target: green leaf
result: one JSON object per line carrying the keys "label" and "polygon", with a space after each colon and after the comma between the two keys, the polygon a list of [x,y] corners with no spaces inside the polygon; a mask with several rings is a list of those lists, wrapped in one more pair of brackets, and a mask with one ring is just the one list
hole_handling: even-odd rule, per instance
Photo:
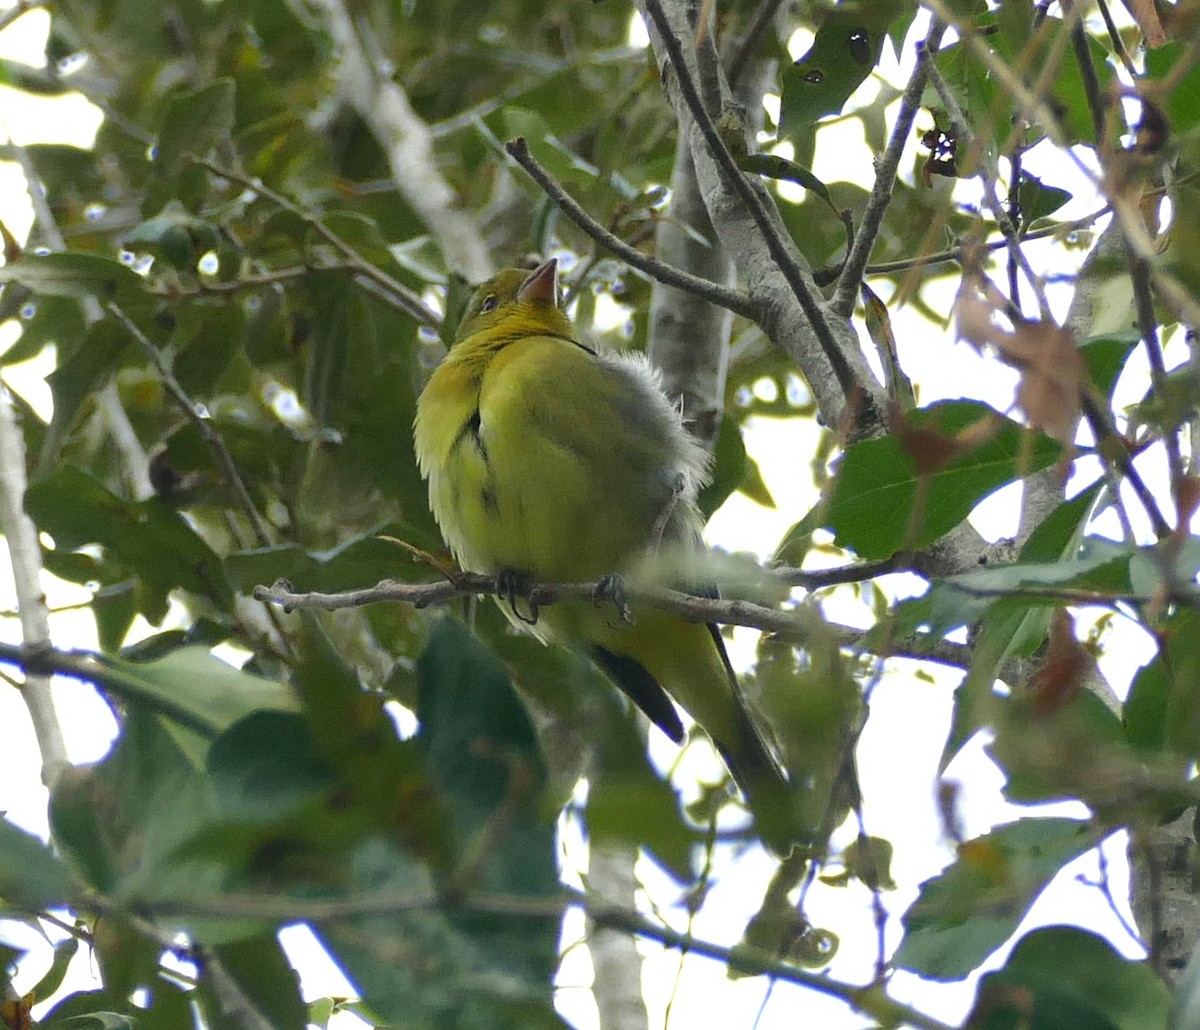
{"label": "green leaf", "polygon": [[[513,956],[505,953],[502,944],[514,945],[517,955],[531,947],[519,934],[557,943],[558,919],[512,919],[510,936],[496,940],[498,947],[491,951],[452,921],[442,909],[432,906],[399,913],[385,912],[320,924],[315,929],[361,995],[369,1024],[452,1028],[461,1030],[567,1030],[552,1006],[549,975],[531,980],[513,968]],[[383,897],[438,897],[424,867],[379,841],[364,843],[351,857],[346,869],[350,889],[358,898],[373,892]],[[414,956],[416,961],[396,961],[394,956]]]}
{"label": "green leaf", "polygon": [[726,417],[722,419],[715,444],[712,478],[700,491],[697,502],[704,517],[709,518],[735,490],[741,490],[753,500],[765,507],[773,508],[775,503],[762,477],[756,462],[746,452],[740,429],[735,419]]}
{"label": "green leaf", "polygon": [[893,960],[896,965],[938,982],[965,978],[1012,935],[1035,899],[1064,865],[1098,844],[1101,832],[1086,821],[1061,818],[1028,818],[996,827],[990,833],[960,845],[957,860],[942,873],[922,884],[920,895],[903,917],[905,936]]}
{"label": "green leaf", "polygon": [[6,820],[0,820],[0,907],[31,911],[64,906],[72,894],[70,877],[67,868],[59,858],[35,836],[18,828]]}
{"label": "green leaf", "polygon": [[593,763],[588,772],[589,784],[585,819],[589,841],[620,841],[627,847],[645,847],[679,883],[690,883],[694,878],[692,847],[697,837],[683,819],[678,795],[669,783],[660,778],[650,765],[634,713],[631,709],[620,705],[612,691],[598,673],[592,673],[597,681],[593,687],[610,701],[590,723],[589,735],[594,747]]}
{"label": "green leaf", "polygon": [[[1161,563],[1166,557],[1154,548],[1139,548],[1096,537],[1088,537],[1078,554],[1067,560],[1026,563],[1021,561],[998,565],[958,575],[936,582],[930,592],[930,624],[933,632],[943,634],[959,626],[973,624],[991,609],[1012,610],[1015,606],[1061,606],[1063,599],[1052,594],[1038,596],[1039,588],[1058,590],[1080,589],[1096,594],[1095,603],[1103,603],[1106,594],[1114,598],[1137,590],[1148,595],[1159,587]],[[1187,560],[1189,554],[1186,548],[1179,556]],[[1182,561],[1179,566],[1189,566],[1191,561]],[[1023,589],[1031,592],[1022,597]]]}
{"label": "green leaf", "polygon": [[187,522],[159,497],[140,502],[122,500],[82,470],[69,465],[61,467],[33,483],[25,496],[26,510],[39,529],[53,536],[56,551],[68,552],[92,544],[99,544],[138,576],[147,593],[143,599],[143,610],[151,622],[159,622],[166,612],[167,594],[177,586],[210,599],[223,610],[232,610],[233,597],[219,558]]}
{"label": "green leaf", "polygon": [[51,965],[32,989],[28,993],[39,999],[46,999],[55,995],[61,988],[71,962],[78,953],[80,941],[78,937],[69,937],[54,946]]}
{"label": "green leaf", "polygon": [[194,273],[199,260],[204,254],[217,248],[220,243],[220,231],[216,225],[192,214],[177,200],[171,200],[158,214],[134,227],[124,238],[130,250],[145,251],[163,260],[174,269]]}
{"label": "green leaf", "polygon": [[1166,750],[1170,729],[1167,715],[1175,687],[1174,678],[1162,651],[1158,655],[1138,670],[1133,679],[1129,694],[1123,707],[1123,720],[1127,739],[1133,747],[1143,752],[1155,753]]}
{"label": "green leaf", "polygon": [[294,644],[299,660],[295,667],[295,683],[300,693],[316,760],[329,768],[352,798],[355,817],[368,827],[390,826],[396,819],[397,798],[407,798],[402,821],[405,839],[422,853],[427,863],[440,869],[454,862],[452,829],[446,825],[441,799],[434,794],[420,748],[412,742],[399,741],[394,723],[385,709],[386,698],[377,692],[364,690],[353,667],[335,649],[317,618],[305,612],[301,632],[294,634]]}
{"label": "green leaf", "polygon": [[195,1022],[192,1007],[193,994],[160,977],[153,982],[149,1007],[137,1016],[137,1030],[180,1030],[191,1027]]}
{"label": "green leaf", "polygon": [[[1032,655],[1045,639],[1053,612],[1049,605],[1013,604],[990,607],[985,613],[976,639],[969,672],[956,691],[951,729],[939,763],[939,770],[943,772],[961,748],[988,719],[988,703],[1000,671],[1011,657]],[[1033,531],[1021,550],[1019,566],[1024,561],[1050,563],[1056,568],[1067,565],[1078,552],[1085,528],[1103,484],[1098,483],[1057,506]],[[933,636],[940,637],[945,631],[944,619],[955,620],[963,614],[953,609],[957,599],[949,600],[939,593],[936,583],[928,595],[928,620]]]}
{"label": "green leaf", "polygon": [[166,717],[179,727],[198,735],[206,742],[196,744],[190,737],[177,738],[197,763],[207,749],[206,739],[213,737],[247,714],[260,709],[289,712],[297,710],[298,704],[294,692],[286,685],[243,672],[210,653],[207,646],[194,645],[180,648],[152,661],[129,661],[111,656],[96,656],[94,680],[124,700]]}
{"label": "green leaf", "polygon": [[[417,711],[421,726],[418,738],[424,743],[431,777],[456,803],[462,831],[476,832],[496,808],[505,803],[517,782],[526,782],[524,805],[528,818],[537,808],[534,796],[543,783],[545,772],[533,728],[503,665],[457,620],[445,616],[434,622],[418,662],[419,697]],[[554,835],[533,834],[543,845]]]}
{"label": "green leaf", "polygon": [[[307,1008],[301,998],[299,977],[290,964],[274,933],[216,946],[213,950],[224,971],[234,982],[244,998],[259,1012],[273,1030],[304,1030],[307,1025]],[[201,1002],[209,1026],[216,1030],[237,1030],[245,1024],[229,1015],[225,1001],[226,990],[214,986],[210,976],[203,975],[199,991]]]}
{"label": "green leaf", "polygon": [[1178,754],[1191,757],[1200,755],[1200,699],[1197,695],[1196,685],[1200,676],[1200,613],[1190,608],[1181,607],[1164,620],[1160,627],[1161,657],[1167,687],[1162,721],[1164,746]]}
{"label": "green leaf", "polygon": [[1072,195],[1067,191],[1060,188],[1046,185],[1039,178],[1023,172],[1017,192],[1017,199],[1021,214],[1023,226],[1028,226],[1039,219],[1048,217],[1072,199]]}
{"label": "green leaf", "polygon": [[997,432],[929,475],[923,516],[910,537],[908,527],[921,482],[912,458],[894,436],[854,443],[847,448],[836,470],[831,496],[812,511],[796,530],[803,533],[822,526],[832,529],[839,546],[852,549],[863,558],[887,558],[906,547],[923,548],[964,520],[978,503],[1004,484],[1052,464],[1060,454],[1060,446],[1045,436],[1033,433],[1027,444],[1023,438],[1029,431],[975,401],[944,401],[910,413],[915,425],[950,438],[985,418],[997,419]]}
{"label": "green leaf", "polygon": [[1111,399],[1116,382],[1122,371],[1129,356],[1141,341],[1136,331],[1131,330],[1121,334],[1107,334],[1089,339],[1082,344],[1080,349],[1087,365],[1092,382],[1105,398]]}
{"label": "green leaf", "polygon": [[38,1024],[46,1030],[137,1030],[138,1024],[135,1017],[115,1012],[107,1012],[101,1011],[60,1018],[54,1018]]}
{"label": "green leaf", "polygon": [[120,913],[114,912],[97,921],[93,934],[93,954],[105,989],[122,997],[130,997],[140,986],[156,982],[158,975],[158,960],[162,950],[161,943],[140,931]]}
{"label": "green leaf", "polygon": [[0,283],[18,282],[40,296],[77,298],[94,297],[102,302],[113,301],[123,305],[144,303],[147,298],[145,281],[127,265],[99,255],[76,252],[60,252],[41,255],[26,255],[0,268]]}
{"label": "green leaf", "polygon": [[54,411],[39,459],[38,474],[48,471],[58,463],[60,443],[72,426],[81,408],[89,398],[102,388],[119,369],[119,359],[131,342],[127,331],[110,319],[103,319],[78,334],[79,345],[61,352],[58,366],[46,377],[54,398]]}
{"label": "green leaf", "polygon": [[1006,1030],[1017,1025],[1032,1030],[1141,1030],[1166,1026],[1170,999],[1168,988],[1146,962],[1124,959],[1104,937],[1076,927],[1056,926],[1034,930],[1019,941],[1003,967],[981,978],[975,1006],[967,1022],[973,1030]]}
{"label": "green leaf", "polygon": [[389,523],[348,539],[326,551],[308,551],[294,544],[236,552],[226,559],[226,569],[234,588],[247,592],[254,586],[270,584],[284,578],[300,590],[334,592],[371,587],[386,579],[409,582],[429,579],[429,569],[415,560],[412,554],[394,542],[397,538],[412,542],[414,532],[412,527],[398,523]]}
{"label": "green leaf", "polygon": [[[1146,773],[1145,763],[1134,754],[1125,739],[1120,720],[1093,691],[1078,689],[1063,700],[1042,703],[1024,692],[996,701],[995,737],[985,750],[1007,776],[1004,794],[1012,803],[1024,804],[1078,798],[1099,813],[1099,820],[1120,819],[1129,798],[1121,784],[1140,783]],[[1162,790],[1162,796],[1170,803],[1170,788]],[[1147,802],[1153,791],[1145,790]]]}
{"label": "green leaf", "polygon": [[745,171],[774,179],[793,182],[812,192],[836,210],[827,186],[808,169],[797,163],[778,155],[759,153],[749,155],[739,160],[738,164]]}
{"label": "green leaf", "polygon": [[780,123],[780,135],[797,143],[800,164],[811,165],[803,156],[811,147],[810,141],[817,122],[824,116],[840,112],[848,99],[874,68],[879,59],[887,25],[867,24],[874,19],[843,14],[830,19],[818,30],[811,49],[783,72]]}
{"label": "green leaf", "polygon": [[[0,361],[5,365],[20,362],[36,356],[50,343],[59,346],[59,368],[66,355],[72,353],[71,349],[62,347],[63,341],[84,340],[87,329],[79,303],[73,298],[59,296],[43,295],[36,298],[27,298],[13,310],[20,320],[21,335],[19,340],[5,351]],[[19,288],[5,291],[5,300]]]}
{"label": "green leaf", "polygon": [[214,741],[208,752],[207,765],[216,802],[226,817],[243,820],[268,820],[289,814],[310,802],[334,783],[332,771],[315,754],[309,728],[303,716],[292,712],[260,710],[250,713],[233,724]]}
{"label": "green leaf", "polygon": [[[1160,47],[1147,48],[1145,56],[1148,95],[1167,116],[1172,134],[1178,137],[1190,133],[1200,124],[1200,65],[1191,46],[1184,40],[1168,42]],[[1171,79],[1170,89],[1162,90],[1162,80]],[[1184,61],[1190,62],[1185,68],[1181,66]]]}
{"label": "green leaf", "polygon": [[203,158],[221,140],[232,132],[235,114],[235,85],[233,79],[221,78],[200,89],[172,96],[164,111],[155,155],[156,163],[169,172],[177,169],[188,154]]}
{"label": "green leaf", "polygon": [[212,821],[216,813],[208,783],[201,772],[153,715],[138,706],[129,710],[117,745],[105,760],[92,768],[72,768],[62,775],[51,797],[50,819],[54,837],[65,857],[89,885],[110,895],[115,901],[133,906],[180,901],[196,894],[218,894],[228,877],[220,858],[203,860],[179,855],[181,846]]}
{"label": "green leaf", "polygon": [[[424,746],[432,782],[447,796],[458,837],[468,845],[487,839],[489,856],[476,875],[479,886],[504,893],[549,898],[558,892],[554,815],[544,803],[545,770],[529,716],[516,694],[504,665],[459,621],[445,616],[434,623],[418,662],[418,741]],[[548,985],[557,963],[557,928],[546,921],[533,924],[508,916],[479,914],[455,919],[498,967],[514,970],[531,984]]]}

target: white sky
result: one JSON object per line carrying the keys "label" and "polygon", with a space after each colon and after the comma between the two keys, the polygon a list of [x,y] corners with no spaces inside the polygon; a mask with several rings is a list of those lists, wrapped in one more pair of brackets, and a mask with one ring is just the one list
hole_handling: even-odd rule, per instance
{"label": "white sky", "polygon": [[[948,728],[951,694],[959,674],[926,666],[920,679],[914,662],[892,662],[872,701],[872,715],[863,738],[862,769],[867,831],[894,842],[896,891],[884,896],[888,909],[896,917],[913,901],[918,884],[952,860],[952,844],[944,840],[935,801],[937,759]],[[808,422],[751,418],[744,429],[747,448],[758,459],[777,506],[771,511],[735,494],[713,518],[707,531],[711,544],[767,556],[781,536],[816,500],[806,467],[817,441],[817,428]],[[749,1025],[767,989],[762,979],[729,982],[718,965],[687,957],[676,987],[679,956],[645,942],[644,988],[653,1026],[659,1027],[673,991],[671,1026]],[[1016,379],[1010,371],[952,340],[909,307],[890,311],[903,367],[920,386],[923,405],[941,397],[974,396],[1006,411]],[[29,720],[17,692],[0,684],[0,809],[11,821],[46,835],[45,799]],[[840,935],[841,949],[828,971],[837,979],[863,983],[871,977],[875,944],[868,891],[857,884],[846,888],[816,886],[809,894],[807,914]],[[757,905],[775,863],[761,854],[718,869],[717,884],[693,929],[700,936],[732,944]],[[1072,922],[1104,932],[1126,954],[1139,954],[1088,880],[1097,876],[1094,853],[1069,866],[1029,915],[1029,924]],[[80,98],[32,99],[6,93],[0,97],[1,131],[19,142],[88,140],[100,116]],[[947,776],[961,784],[961,810],[968,834],[978,834],[1019,814],[1001,798],[1002,779],[976,739],[954,762]],[[54,687],[72,762],[101,759],[117,729],[111,715],[88,686],[61,681]],[[803,1025],[837,1028],[867,1025],[840,1002],[799,988],[777,985],[757,1025],[762,1029]],[[815,174],[829,183],[870,169],[872,160],[857,121],[850,118],[822,131]],[[975,984],[927,985],[902,972],[890,981],[893,995],[953,1024],[966,1015]],[[595,1026],[595,1007],[586,989],[591,975],[586,949],[571,949],[560,969],[559,1009],[581,1030]],[[350,987],[303,930],[287,931],[288,949],[303,969],[307,996],[345,995]],[[1152,642],[1125,622],[1101,663],[1116,684],[1128,683],[1133,669],[1151,656]],[[0,163],[0,218],[21,238],[33,217],[20,172]],[[38,10],[0,34],[0,54],[26,59],[42,50],[48,18]],[[972,521],[992,540],[1013,532],[1018,492],[1008,488],[983,504]],[[5,369],[4,379],[47,414],[50,394],[42,380],[53,359],[49,355],[27,367]],[[95,649],[95,629],[86,613],[55,615],[54,638],[58,646]],[[45,948],[10,924],[0,923],[0,939],[34,948],[16,983],[25,989],[39,978],[48,960]],[[1137,398],[1147,375],[1135,354],[1118,395],[1120,404]],[[47,592],[54,607],[88,600],[87,591],[47,578]],[[673,897],[674,886],[648,861],[638,871],[660,903]],[[866,625],[870,612],[850,600],[828,604],[831,619]],[[1119,839],[1108,847],[1114,894],[1125,896],[1122,843]],[[923,295],[939,310],[949,312],[955,281],[949,277]],[[736,664],[751,662],[754,633],[737,630],[732,650]],[[1038,169],[1036,151],[1027,165],[1073,192],[1072,170],[1055,163],[1050,174]],[[715,760],[704,746],[689,751],[686,764],[703,776]],[[78,956],[71,975],[77,987],[88,987],[93,974],[86,954]],[[0,562],[0,607],[15,605],[10,570]],[[1034,262],[1062,259],[1062,252],[1050,245],[1028,249]],[[564,942],[583,934],[582,918],[576,912],[567,919]],[[666,766],[675,758],[669,745],[656,736],[652,751]],[[1064,314],[1070,291],[1050,289],[1058,318]],[[0,626],[6,640],[19,641],[19,625],[9,616]],[[883,70],[892,80],[905,75],[886,49]],[[1062,217],[1086,214],[1095,201],[1075,200]],[[1167,349],[1171,365],[1184,359],[1178,341]],[[365,1025],[347,1015],[334,1021],[336,1029]],[[1053,807],[1056,812],[1083,815],[1083,805]],[[911,590],[902,577],[890,577],[893,590]],[[876,87],[868,80],[856,99],[865,101]],[[891,921],[888,944],[898,941],[899,924]],[[990,968],[1002,963],[1007,948],[992,958]],[[1077,620],[1081,636],[1091,623],[1087,617]],[[807,42],[796,40],[792,51],[801,53]],[[568,849],[582,862],[582,848]]]}

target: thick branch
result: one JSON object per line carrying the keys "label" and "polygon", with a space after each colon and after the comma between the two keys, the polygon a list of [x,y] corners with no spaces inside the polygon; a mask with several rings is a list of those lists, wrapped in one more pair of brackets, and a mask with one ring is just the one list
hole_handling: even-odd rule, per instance
{"label": "thick branch", "polygon": [[[688,138],[700,188],[717,234],[742,274],[751,297],[763,306],[760,323],[767,335],[793,358],[809,382],[827,425],[843,424],[848,403],[861,421],[872,423],[883,404],[882,390],[869,371],[849,321],[830,312],[818,293],[807,266],[782,228],[772,200],[760,182],[749,179],[739,169],[700,97],[692,62],[711,56],[707,51],[698,58],[694,48],[684,48],[678,40],[690,38],[681,0],[639,0],[662,64],[671,67],[667,86],[682,133]],[[717,66],[709,78],[718,85],[722,110],[736,107]]]}

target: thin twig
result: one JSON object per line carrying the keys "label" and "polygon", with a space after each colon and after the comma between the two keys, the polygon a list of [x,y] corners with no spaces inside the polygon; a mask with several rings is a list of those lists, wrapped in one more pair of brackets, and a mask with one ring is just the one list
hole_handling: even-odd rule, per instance
{"label": "thin twig", "polygon": [[1121,927],[1138,946],[1149,951],[1145,940],[1136,928],[1125,916],[1113,895],[1107,856],[1104,849],[1105,840],[1096,847],[1099,871],[1098,881],[1093,882],[1081,875],[1081,881],[1100,890],[1111,911],[1118,921]]}
{"label": "thin twig", "polygon": [[[1148,488],[1137,469],[1122,437],[1117,431],[1108,408],[1095,394],[1089,385],[1080,390],[1082,411],[1095,438],[1098,452],[1120,471],[1121,475],[1128,481],[1149,519],[1156,537],[1162,539],[1170,534],[1171,527],[1162,512],[1152,491]],[[1107,441],[1108,447],[1103,446]]]}
{"label": "thin twig", "polygon": [[160,351],[117,302],[107,301],[103,306],[136,340],[153,363],[165,388],[181,410],[197,429],[219,465],[224,479],[232,488],[240,506],[249,521],[259,546],[270,546],[273,540],[269,526],[258,510],[222,437],[194,403],[175,377]]}
{"label": "thin twig", "polygon": [[[998,163],[972,130],[953,92],[935,65],[930,61],[928,76],[944,107],[959,141],[960,151],[968,154],[963,164],[971,167],[981,165],[984,207],[992,214],[995,225],[1003,235],[1008,254],[1010,298],[1016,310],[1021,310],[1018,271],[1022,273],[1034,289],[1042,321],[1052,321],[1052,313],[1042,280],[1034,271],[1021,247],[1023,239],[1018,222],[1000,202],[997,192],[1000,175]],[[1009,187],[1014,206],[1020,183],[1019,139],[1015,127],[1004,144],[1011,143],[1016,156],[1010,158],[1012,164]],[[991,133],[993,116],[990,112],[983,132]]]}
{"label": "thin twig", "polygon": [[[1133,253],[1131,247],[1127,247],[1138,328],[1150,369],[1152,386],[1157,397],[1164,398],[1167,394],[1167,372],[1161,343],[1158,333],[1158,321],[1155,314],[1151,285],[1151,270],[1148,262]],[[1171,426],[1163,426],[1162,438],[1168,460],[1172,489],[1183,481],[1184,470],[1177,429]],[[1155,531],[1160,537],[1164,535],[1159,524],[1155,524]]]}
{"label": "thin twig", "polygon": [[517,137],[504,144],[505,151],[534,179],[556,206],[595,242],[657,281],[685,291],[756,322],[760,313],[758,305],[746,294],[711,281],[653,258],[630,246],[591,217],[531,154],[524,137]]}
{"label": "thin twig", "polygon": [[[279,605],[286,610],[336,610],[378,603],[405,603],[421,608],[460,596],[487,594],[508,598],[514,593],[507,585],[498,586],[495,577],[465,572],[456,574],[452,580],[416,584],[384,581],[370,588],[334,593],[294,591],[286,582],[254,588],[255,599]],[[625,599],[633,606],[646,606],[676,614],[688,621],[734,625],[760,629],[789,640],[807,640],[814,630],[811,616],[804,611],[780,609],[740,599],[723,599],[694,595],[668,588],[625,584]],[[1064,603],[1112,606],[1121,603],[1144,604],[1156,601],[1200,607],[1200,592],[1180,584],[1165,592],[1111,591],[1078,587],[1031,584],[1000,588],[981,587],[955,581],[948,586],[968,596],[982,598],[1021,598],[1051,600]],[[594,600],[601,588],[600,582],[578,583],[538,583],[516,595],[528,598],[534,608],[565,600]]]}
{"label": "thin twig", "polygon": [[559,921],[566,906],[582,907],[593,923],[721,962],[730,969],[792,983],[833,997],[887,1025],[910,1025],[921,1030],[953,1030],[946,1024],[889,997],[873,985],[854,985],[781,961],[771,953],[746,946],[729,947],[700,939],[654,922],[636,912],[565,887],[557,895],[546,897],[510,894],[477,894],[453,898],[429,892],[369,895],[329,901],[235,895],[202,896],[155,906],[161,911],[242,919],[329,922],[365,916],[394,915],[425,911],[443,911],[494,915],[517,919]]}
{"label": "thin twig", "polygon": [[727,77],[731,87],[736,91],[742,74],[748,66],[763,33],[782,5],[783,0],[763,0],[757,9],[744,37],[738,44],[728,66]]}
{"label": "thin twig", "polygon": [[930,66],[945,31],[945,23],[935,16],[918,51],[916,66],[902,96],[900,109],[886,150],[876,163],[875,182],[840,276],[832,303],[833,310],[848,318],[853,311],[867,264],[890,203],[901,156],[912,131]]}
{"label": "thin twig", "polygon": [[788,245],[759,194],[753,189],[731,154],[704,105],[681,46],[659,0],[644,0],[645,8],[655,26],[686,105],[702,135],[726,185],[736,194],[758,229],[773,261],[795,296],[813,332],[833,371],[843,395],[848,399],[860,392],[860,384],[831,327],[823,301],[805,271],[794,259]]}
{"label": "thin twig", "polygon": [[1121,62],[1126,73],[1131,79],[1136,78],[1138,73],[1121,37],[1120,32],[1113,19],[1106,0],[1098,0],[1097,4],[1106,28],[1113,51]]}
{"label": "thin twig", "polygon": [[853,563],[848,565],[818,570],[806,570],[784,567],[772,569],[772,575],[784,583],[811,591],[841,584],[855,583],[873,579],[886,574],[911,570],[911,566],[900,554],[887,559]]}
{"label": "thin twig", "polygon": [[408,288],[367,260],[330,228],[316,215],[256,179],[252,179],[206,158],[191,155],[190,160],[215,175],[260,195],[282,209],[294,214],[342,256],[349,270],[381,287],[394,298],[394,304],[421,324],[437,329],[440,325],[440,316],[425,306],[419,297]]}
{"label": "thin twig", "polygon": [[[111,439],[122,460],[121,469],[133,494],[141,500],[153,494],[148,471],[148,458],[121,402],[115,381],[110,380],[96,394],[97,407],[107,425]],[[44,186],[28,149],[21,144],[11,143],[7,150],[21,167],[35,215],[35,221],[41,236],[55,253],[67,250],[65,239],[47,199]],[[80,303],[86,322],[90,325],[100,320],[104,314],[96,297],[86,296]],[[39,467],[45,467],[53,457],[46,449],[39,457]],[[46,448],[53,442],[53,436],[46,435]]]}
{"label": "thin twig", "polygon": [[386,67],[382,49],[372,30],[373,21],[360,15],[356,5],[339,0],[318,0],[309,6],[324,13],[324,25],[337,51],[333,65],[339,99],[353,107],[375,140],[388,163],[396,189],[435,238],[449,266],[460,269],[469,281],[481,281],[493,272],[492,262],[476,219],[461,207],[459,196],[445,178],[434,150],[434,141],[428,126],[415,110],[398,78]]}
{"label": "thin twig", "polygon": [[[1075,15],[1070,28],[1071,40],[1080,74],[1097,144],[1103,152],[1106,130],[1106,111],[1100,93],[1099,81],[1092,58],[1089,37],[1081,15]],[[1063,0],[1063,7],[1068,14],[1075,14],[1073,9],[1078,5],[1073,1]]]}
{"label": "thin twig", "polygon": [[[929,265],[952,262],[962,263],[967,248],[961,246],[927,255],[868,265],[864,275],[883,275]],[[1058,223],[1024,234],[1022,240],[1026,242],[1089,228],[1097,220],[1112,211],[1109,204],[1093,213],[1067,222]],[[1006,239],[988,241],[979,245],[989,251],[1001,250],[1009,245]]]}
{"label": "thin twig", "polygon": [[[313,270],[312,265],[296,265],[261,273],[244,275],[229,281],[202,278],[195,286],[185,287],[177,282],[149,287],[148,292],[154,295],[174,300],[211,296],[220,296],[288,283],[311,274]],[[327,265],[322,267],[322,271],[343,269],[348,272],[356,273],[358,269],[352,266]]]}

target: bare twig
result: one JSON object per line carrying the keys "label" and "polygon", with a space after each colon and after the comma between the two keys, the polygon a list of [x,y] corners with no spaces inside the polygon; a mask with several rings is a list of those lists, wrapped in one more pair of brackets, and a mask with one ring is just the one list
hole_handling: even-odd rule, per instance
{"label": "bare twig", "polygon": [[103,306],[136,340],[154,365],[165,388],[181,410],[197,429],[216,460],[224,478],[233,490],[239,505],[249,521],[259,546],[269,546],[273,541],[269,526],[258,510],[222,437],[191,399],[173,374],[160,351],[146,336],[140,328],[116,302],[108,301]]}
{"label": "bare twig", "polygon": [[[1150,368],[1152,385],[1156,395],[1161,398],[1166,396],[1167,374],[1162,348],[1158,333],[1158,320],[1154,311],[1154,303],[1151,288],[1151,271],[1149,263],[1129,249],[1128,253],[1138,328]],[[1184,469],[1177,428],[1164,425],[1162,436],[1173,487],[1183,481]],[[1155,531],[1160,537],[1164,535],[1161,522],[1156,522]]]}
{"label": "bare twig", "polygon": [[901,554],[891,558],[874,561],[860,562],[838,567],[818,570],[807,570],[783,567],[774,568],[771,573],[782,582],[812,591],[832,586],[869,580],[889,573],[909,571],[911,566]]}
{"label": "bare twig", "polygon": [[633,248],[601,225],[584,210],[531,154],[524,137],[518,137],[505,143],[505,149],[513,158],[538,184],[561,210],[594,241],[655,280],[686,291],[751,320],[756,320],[759,314],[758,306],[745,294],[668,265]]}
{"label": "bare twig", "polygon": [[900,109],[886,151],[877,161],[874,185],[838,281],[832,304],[834,310],[847,317],[852,313],[866,267],[891,199],[900,160],[906,144],[911,135],[930,65],[945,31],[945,24],[935,16],[918,53],[916,66],[902,96]]}
{"label": "bare twig", "polygon": [[782,5],[783,0],[762,0],[755,12],[752,20],[744,36],[739,42],[733,55],[729,62],[727,76],[731,86],[736,90],[739,85],[742,74],[748,66],[763,33]]}
{"label": "bare twig", "polygon": [[[122,456],[121,469],[133,495],[142,500],[153,493],[148,470],[148,458],[121,402],[115,382],[110,380],[96,394],[98,409],[105,421],[117,452]],[[7,149],[21,167],[34,211],[37,228],[52,251],[63,252],[67,244],[47,200],[43,184],[27,148],[12,142]],[[102,312],[98,299],[89,296],[82,300],[83,313],[89,325],[100,320]],[[50,456],[43,452],[39,462],[44,465]],[[47,435],[47,446],[53,439]]]}
{"label": "bare twig", "polygon": [[[279,605],[288,610],[336,610],[378,603],[405,603],[421,608],[460,596],[487,594],[508,598],[514,593],[509,586],[498,586],[494,576],[462,572],[447,580],[418,584],[384,581],[373,587],[336,593],[294,591],[287,583],[255,587],[255,599]],[[810,613],[776,608],[741,599],[725,599],[694,595],[673,589],[628,583],[625,587],[625,599],[633,606],[644,606],[671,612],[688,621],[744,626],[775,634],[783,639],[805,641],[814,631]],[[1087,604],[1111,606],[1121,603],[1142,604],[1162,601],[1200,607],[1200,592],[1178,584],[1163,594],[1030,584],[993,589],[955,581],[952,588],[967,596],[982,598],[1025,598],[1057,601],[1066,604]],[[601,588],[600,582],[578,583],[538,583],[521,592],[535,608],[565,600],[594,600]],[[914,657],[935,657],[921,653]]]}
{"label": "bare twig", "polygon": [[510,894],[474,894],[455,899],[431,892],[369,895],[329,901],[230,895],[192,898],[187,901],[156,906],[161,910],[233,918],[325,922],[338,921],[364,916],[393,915],[432,910],[457,911],[536,920],[560,920],[565,906],[581,907],[594,923],[724,963],[731,969],[793,983],[835,998],[887,1025],[910,1025],[921,1030],[952,1030],[948,1025],[892,999],[871,985],[846,984],[823,973],[797,967],[761,950],[744,946],[730,947],[703,940],[650,920],[635,911],[603,901],[581,891],[565,888],[552,898]]}
{"label": "bare twig", "polygon": [[347,268],[358,276],[379,286],[395,305],[420,323],[435,329],[440,326],[440,316],[426,307],[419,297],[408,288],[365,258],[331,229],[316,215],[256,179],[252,179],[208,159],[192,155],[191,160],[215,175],[234,183],[263,197],[299,218],[342,257]]}
{"label": "bare twig", "polygon": [[[865,275],[883,275],[929,265],[952,262],[962,263],[968,248],[961,246],[931,254],[868,265],[865,270]],[[1024,234],[1023,241],[1036,240],[1090,228],[1099,218],[1111,212],[1111,207],[1107,205],[1095,212],[1077,219],[1048,226]],[[989,251],[1001,250],[1009,246],[1007,238],[978,244]]]}

